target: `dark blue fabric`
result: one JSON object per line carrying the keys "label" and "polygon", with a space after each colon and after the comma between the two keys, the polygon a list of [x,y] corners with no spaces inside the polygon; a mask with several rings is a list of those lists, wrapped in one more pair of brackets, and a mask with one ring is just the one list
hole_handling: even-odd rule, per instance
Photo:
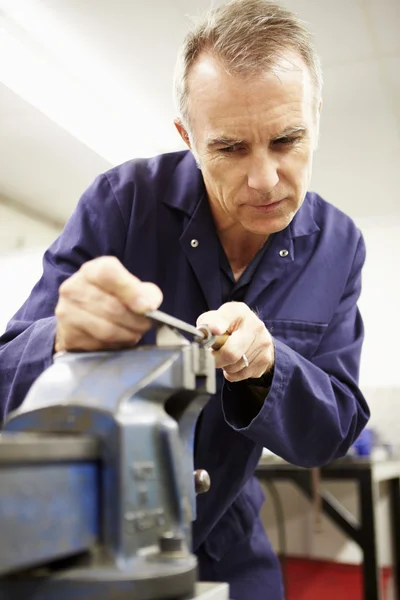
{"label": "dark blue fabric", "polygon": [[230,581],[230,599],[235,600],[254,600],[274,600],[283,598],[283,582],[281,576],[279,562],[271,547],[269,540],[265,539],[265,532],[260,518],[256,517],[252,525],[249,535],[242,537],[241,541],[229,548],[220,560],[214,560],[202,547],[198,553],[200,568],[200,578],[205,581]]}
{"label": "dark blue fabric", "polygon": [[[197,431],[195,466],[209,470],[212,482],[211,491],[198,497],[198,517],[193,527],[194,546],[202,564],[205,554],[216,576],[230,581],[237,593],[233,600],[281,600],[279,571],[264,533],[257,523],[257,516],[264,499],[260,486],[253,476],[263,448],[267,447],[290,462],[307,467],[321,465],[345,454],[369,419],[368,407],[357,385],[363,326],[356,304],[360,290],[365,251],[362,235],[349,218],[314,193],[308,193],[302,206],[289,227],[273,236],[245,290],[244,301],[259,314],[274,337],[276,360],[272,386],[260,411],[249,419],[243,408],[254,400],[247,383],[227,384],[219,377],[220,389],[204,409]],[[19,405],[36,377],[51,363],[55,328],[54,310],[60,284],[87,260],[102,255],[116,255],[138,278],[156,283],[164,293],[163,310],[193,324],[201,313],[218,308],[223,302],[220,262],[220,246],[207,200],[201,174],[190,152],[178,152],[144,160],[130,161],[98,177],[83,195],[61,235],[44,255],[44,272],[29,298],[10,322],[7,331],[0,340],[0,395],[2,416]],[[154,333],[148,332],[141,343],[153,343]],[[287,256],[280,256],[281,249],[289,250]],[[191,245],[193,238],[199,241],[197,248]]]}
{"label": "dark blue fabric", "polygon": [[221,280],[221,295],[223,303],[231,301],[243,302],[245,298],[247,290],[268,247],[271,241],[272,237],[271,235],[267,241],[241,275],[237,281],[235,279],[230,264],[222,247],[220,244],[220,258]]}

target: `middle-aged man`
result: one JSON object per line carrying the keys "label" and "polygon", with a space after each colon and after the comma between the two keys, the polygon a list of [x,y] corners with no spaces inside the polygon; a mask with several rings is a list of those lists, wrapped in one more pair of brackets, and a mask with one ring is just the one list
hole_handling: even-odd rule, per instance
{"label": "middle-aged man", "polygon": [[194,544],[202,579],[229,582],[233,600],[282,600],[282,586],[278,563],[258,518],[264,495],[253,475],[264,446],[297,466],[318,466],[344,454],[368,421],[368,409],[357,385],[363,326],[357,307],[365,249],[361,234],[349,218],[314,193],[307,192],[311,174],[313,152],[317,144],[321,102],[322,76],[310,35],[294,14],[263,0],[236,0],[209,13],[186,38],[178,62],[175,85],[179,116],[174,124],[191,151],[175,152],[144,160],[132,160],[99,176],[81,198],[63,232],[45,254],[43,275],[1,339],[0,399],[3,417],[22,402],[34,379],[51,364],[54,351],[114,348],[153,342],[155,333],[141,313],[157,307],[191,323],[208,323],[215,333],[231,332],[230,338],[215,355],[220,389],[204,409],[196,428],[195,466],[210,471],[212,485],[210,492],[198,498],[198,517],[194,525]]}

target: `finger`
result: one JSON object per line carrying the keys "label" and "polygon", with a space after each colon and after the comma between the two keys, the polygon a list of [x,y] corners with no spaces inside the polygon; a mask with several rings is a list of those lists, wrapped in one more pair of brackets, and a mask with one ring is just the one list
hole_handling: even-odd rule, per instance
{"label": "finger", "polygon": [[[232,374],[238,372],[244,368],[248,368],[252,367],[257,370],[259,366],[265,363],[265,355],[269,348],[269,344],[262,343],[260,346],[259,341],[259,336],[255,332],[252,343],[249,347],[241,356],[237,363],[232,364],[225,367],[227,371]],[[249,367],[246,367],[244,359],[244,355],[246,356],[248,363]]]}
{"label": "finger", "polygon": [[196,322],[196,326],[199,327],[203,325],[207,325],[213,335],[221,335],[229,331],[229,327],[230,323],[228,319],[222,316],[219,311],[214,310],[206,312],[199,316]]}
{"label": "finger", "polygon": [[206,325],[210,328],[211,332],[215,335],[222,335],[226,333],[232,334],[231,333],[240,327],[246,317],[253,313],[245,303],[237,302],[229,302],[224,304],[217,310],[205,312],[197,318],[197,326]]}
{"label": "finger", "polygon": [[131,341],[127,342],[110,343],[104,344],[104,342],[88,336],[87,333],[81,330],[69,327],[67,336],[63,335],[62,329],[57,331],[55,350],[56,352],[65,351],[82,351],[86,352],[90,351],[109,350],[121,350],[133,348],[137,345]]}
{"label": "finger", "polygon": [[249,316],[249,313],[253,313],[252,312],[248,305],[243,302],[230,301],[230,302],[225,303],[219,307],[218,312],[221,316],[225,318],[231,323],[239,323],[245,318]]}
{"label": "finger", "polygon": [[77,306],[72,307],[67,303],[58,303],[55,313],[59,321],[61,333],[66,349],[83,349],[106,348],[129,344],[133,346],[137,344],[141,337],[141,333],[132,331],[110,322]]}
{"label": "finger", "polygon": [[[234,374],[239,372],[243,370],[243,369],[247,369],[254,365],[257,357],[260,352],[255,349],[252,350],[252,348],[255,348],[253,344],[246,352],[242,354],[239,360],[235,363],[231,365],[227,365],[224,369],[230,374]],[[244,354],[245,355],[250,366],[246,367],[244,358]]]}
{"label": "finger", "polygon": [[225,378],[230,382],[237,382],[246,380],[251,378],[258,379],[264,375],[265,371],[256,370],[258,371],[249,370],[249,368],[245,368],[235,373],[231,373],[227,371],[223,370],[223,374]]}
{"label": "finger", "polygon": [[252,376],[246,373],[247,369],[245,368],[235,373],[230,373],[224,370],[223,371],[224,378],[228,381],[232,383],[234,383],[248,379]]}
{"label": "finger", "polygon": [[123,304],[119,299],[112,295],[89,283],[86,282],[84,286],[73,285],[60,289],[60,297],[73,304],[87,311],[121,327],[142,334],[151,328],[152,324],[150,320],[134,313]]}
{"label": "finger", "polygon": [[242,362],[238,369],[233,366],[226,367],[223,371],[225,377],[228,381],[233,382],[239,381],[251,378],[257,379],[265,375],[268,369],[267,364],[271,364],[266,362],[266,354],[264,348],[258,349],[249,360],[249,366],[245,367]]}
{"label": "finger", "polygon": [[135,312],[140,314],[150,310],[154,310],[158,308],[162,302],[163,297],[161,291],[155,284],[141,281],[127,270],[116,257],[109,256],[95,259],[84,264],[81,268],[82,273],[88,282],[117,297],[128,307]]}
{"label": "finger", "polygon": [[250,328],[243,327],[233,332],[223,346],[218,351],[214,352],[215,363],[217,368],[223,368],[236,365],[241,361],[244,353],[248,353],[253,345],[255,336],[254,331]]}

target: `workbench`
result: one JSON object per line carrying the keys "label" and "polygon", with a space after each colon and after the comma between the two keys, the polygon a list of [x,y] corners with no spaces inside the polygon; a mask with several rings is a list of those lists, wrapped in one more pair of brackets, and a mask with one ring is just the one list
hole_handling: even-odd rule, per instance
{"label": "workbench", "polygon": [[[379,483],[388,482],[390,501],[391,539],[393,551],[393,572],[397,593],[396,598],[400,598],[400,458],[391,460],[373,460],[366,458],[346,458],[334,462],[320,470],[320,481],[351,481],[356,482],[360,519],[358,520],[353,516],[329,493],[321,488],[318,492],[320,505],[322,513],[331,518],[344,534],[359,546],[363,554],[363,579],[365,600],[383,600],[382,588],[380,579],[377,540],[377,522],[375,509]],[[256,474],[261,482],[272,481],[291,481],[312,501],[314,495],[311,470],[294,466],[272,455],[262,455]]]}

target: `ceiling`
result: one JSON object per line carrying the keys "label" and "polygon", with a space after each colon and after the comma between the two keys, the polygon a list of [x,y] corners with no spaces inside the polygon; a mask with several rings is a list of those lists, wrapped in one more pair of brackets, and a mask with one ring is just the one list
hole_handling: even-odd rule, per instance
{"label": "ceiling", "polygon": [[[188,15],[197,15],[211,4],[206,0],[0,0],[0,163],[0,195],[60,224],[67,219],[83,190],[97,174],[115,164],[136,156],[146,156],[183,147],[172,124],[174,113],[171,90],[171,78],[177,49],[187,29]],[[400,6],[399,0],[287,0],[282,3],[297,12],[314,31],[325,74],[325,86],[320,148],[316,155],[312,187],[354,217],[399,212],[397,177],[400,161]]]}

